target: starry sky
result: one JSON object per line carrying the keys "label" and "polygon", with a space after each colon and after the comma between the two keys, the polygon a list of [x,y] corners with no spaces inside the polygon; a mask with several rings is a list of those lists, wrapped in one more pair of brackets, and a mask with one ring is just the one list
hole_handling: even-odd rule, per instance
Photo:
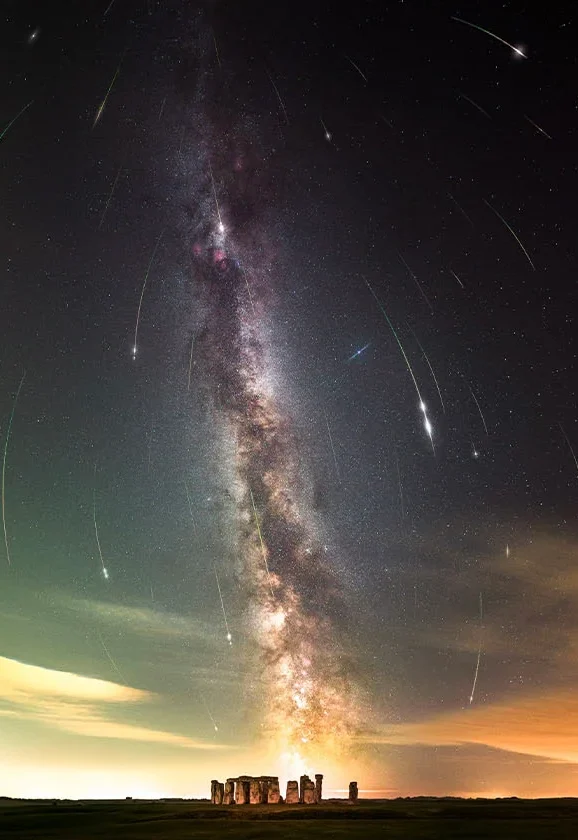
{"label": "starry sky", "polygon": [[291,3],[92,0],[77,4],[8,1],[2,17],[0,148],[2,288],[0,390],[3,538],[0,542],[0,794],[15,796],[208,796],[210,778],[278,772],[282,784],[303,770],[326,773],[326,790],[338,794],[356,777],[362,796],[434,795],[499,796],[575,795],[578,783],[578,592],[575,223],[577,102],[574,88],[576,21],[573,4],[470,3]]}

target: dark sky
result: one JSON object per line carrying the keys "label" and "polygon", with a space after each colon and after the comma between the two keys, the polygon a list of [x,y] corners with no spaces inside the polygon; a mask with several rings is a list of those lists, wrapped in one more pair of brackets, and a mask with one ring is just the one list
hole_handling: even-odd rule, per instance
{"label": "dark sky", "polygon": [[[11,795],[206,795],[207,780],[241,773],[323,771],[334,791],[356,776],[366,794],[560,795],[576,793],[578,616],[575,197],[577,178],[576,19],[572,4],[372,2],[291,4],[120,0],[61,4],[8,1],[1,26],[0,175],[3,201],[0,402],[5,540],[0,540],[0,721]],[[342,732],[341,752],[327,733]]]}

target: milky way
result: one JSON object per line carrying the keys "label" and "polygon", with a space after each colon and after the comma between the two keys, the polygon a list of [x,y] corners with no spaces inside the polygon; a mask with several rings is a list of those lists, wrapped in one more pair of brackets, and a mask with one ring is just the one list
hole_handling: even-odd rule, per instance
{"label": "milky way", "polygon": [[296,769],[309,767],[308,760],[347,749],[360,722],[360,692],[355,680],[351,653],[340,629],[347,611],[326,547],[321,543],[308,502],[309,489],[302,463],[305,453],[301,450],[289,416],[281,410],[277,394],[283,383],[270,364],[274,342],[270,325],[274,308],[276,267],[274,252],[268,241],[264,216],[267,207],[266,164],[251,136],[240,139],[230,130],[220,134],[214,122],[203,119],[202,132],[206,152],[195,198],[198,208],[188,235],[191,264],[199,308],[204,314],[195,342],[197,365],[215,419],[223,423],[234,453],[234,472],[229,494],[234,500],[236,543],[236,578],[246,609],[246,621],[251,640],[248,667],[253,676],[253,704],[261,731]]}

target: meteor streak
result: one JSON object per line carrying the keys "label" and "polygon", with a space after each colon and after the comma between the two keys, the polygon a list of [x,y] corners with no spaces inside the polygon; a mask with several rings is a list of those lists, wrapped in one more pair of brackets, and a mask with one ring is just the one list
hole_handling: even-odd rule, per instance
{"label": "meteor streak", "polygon": [[499,213],[486,199],[483,199],[484,203],[488,206],[507,228],[516,241],[526,257],[531,266],[534,271],[536,270],[535,266],[530,257],[527,251],[524,246],[515,232],[508,223]]}
{"label": "meteor streak", "polygon": [[[474,677],[471,693],[469,700],[470,706],[473,702],[479,670],[482,648],[481,640],[480,640]],[[483,614],[483,596],[481,591],[479,594],[479,609],[480,631],[480,635],[482,630]]]}
{"label": "meteor streak", "polygon": [[332,451],[335,468],[336,473],[338,481],[340,481],[340,477],[339,468],[330,427],[327,416],[324,410],[324,415],[331,448]]}
{"label": "meteor streak", "polygon": [[578,460],[574,450],[566,433],[560,422],[558,425],[565,439],[575,464],[578,472]]}
{"label": "meteor streak", "polygon": [[426,353],[413,329],[410,328],[413,335],[426,361],[432,375],[440,400],[443,411],[445,415],[445,407],[439,384],[432,366]]}
{"label": "meteor streak", "polygon": [[107,568],[105,567],[103,557],[99,535],[96,512],[96,480],[97,466],[95,462],[94,471],[93,496],[93,521],[95,532],[96,541],[98,549],[101,566],[102,574],[105,580],[109,580],[109,574]]}
{"label": "meteor streak", "polygon": [[11,562],[8,539],[5,512],[5,478],[7,454],[13,420],[17,403],[24,380],[26,375],[26,371],[24,371],[17,390],[13,404],[7,431],[4,449],[2,472],[2,515],[6,556],[8,566],[11,566]]}
{"label": "meteor streak", "polygon": [[530,118],[526,115],[524,115],[525,119],[542,134],[547,138],[551,140],[554,139],[545,131],[536,123]]}
{"label": "meteor streak", "polygon": [[460,92],[460,96],[468,102],[474,107],[478,110],[486,117],[491,120],[491,116],[478,104],[468,96]]}
{"label": "meteor streak", "polygon": [[475,394],[470,385],[466,382],[467,386],[475,403],[481,418],[486,434],[489,435],[488,428],[483,414],[478,400]]}
{"label": "meteor streak", "polygon": [[433,429],[428,419],[424,402],[414,373],[406,353],[394,327],[378,297],[369,282],[364,275],[361,275],[363,279],[375,300],[389,327],[393,335],[402,354],[404,360],[413,382],[419,401],[419,406],[424,416],[424,426],[430,440],[432,446],[432,450],[435,455],[435,450],[433,442]]}
{"label": "meteor streak", "polygon": [[367,84],[368,80],[365,75],[361,70],[359,67],[349,56],[345,55],[345,57],[350,63],[357,71]]}
{"label": "meteor streak", "polygon": [[460,279],[457,275],[453,270],[454,269],[449,269],[450,272],[457,281],[463,290],[465,288],[464,285]]}
{"label": "meteor streak", "polygon": [[121,680],[125,685],[126,681],[123,675],[109,651],[103,640],[101,635],[99,631],[97,631],[97,634],[104,651],[114,669],[121,679]]}
{"label": "meteor streak", "polygon": [[328,130],[323,120],[320,117],[320,121],[322,125],[324,132],[325,139],[329,142],[331,142],[332,136],[330,132]]}
{"label": "meteor streak", "polygon": [[222,219],[218,202],[215,184],[213,175],[212,166],[209,160],[209,168],[212,187],[216,208],[219,221],[219,225],[218,228],[220,233],[222,234],[225,232],[225,228]]}
{"label": "meteor streak", "polygon": [[371,345],[371,341],[366,344],[363,347],[352,354],[347,360],[347,362],[350,362],[364,353],[364,351],[368,349]]}
{"label": "meteor streak", "polygon": [[269,78],[274,89],[285,117],[286,122],[289,126],[289,120],[285,106],[281,97],[278,89],[271,75],[267,69],[267,74]]}
{"label": "meteor streak", "polygon": [[494,33],[482,27],[455,16],[451,16],[452,20],[459,22],[477,30],[493,38],[504,45],[508,47],[520,57],[527,58],[527,56],[520,48],[513,45]]}
{"label": "meteor streak", "polygon": [[123,59],[125,58],[123,53],[123,57],[119,63],[118,67],[117,67],[107,91],[103,100],[97,110],[95,118],[93,124],[92,128],[94,128],[99,121],[103,113],[106,106],[107,101],[116,80],[119,74]]}
{"label": "meteor streak", "polygon": [[21,110],[5,127],[0,134],[0,141],[2,140],[11,127],[19,118],[33,103],[33,101],[31,101],[21,109]]}
{"label": "meteor streak", "polygon": [[426,303],[430,309],[433,315],[434,311],[432,305],[429,300],[423,289],[416,276],[405,260],[403,256],[398,252],[400,259],[408,272],[416,284],[418,288]]}
{"label": "meteor streak", "polygon": [[227,633],[226,634],[227,641],[232,645],[232,636],[229,627],[224,604],[223,598],[216,566],[214,565],[213,567],[219,595],[221,605],[223,614],[224,621]]}
{"label": "meteor streak", "polygon": [[136,358],[138,348],[137,341],[140,316],[144,293],[150,271],[160,242],[164,233],[164,228],[157,240],[145,274],[138,307],[136,320],[132,353],[133,360]]}
{"label": "meteor streak", "polygon": [[110,192],[104,209],[100,219],[99,225],[99,229],[101,228],[108,210],[111,201],[113,196],[119,179],[124,166],[125,157],[119,167]]}
{"label": "meteor streak", "polygon": [[264,564],[272,597],[274,597],[267,557],[267,552],[264,543],[260,526],[257,512],[253,495],[251,488],[249,490],[254,516],[256,526],[260,542]]}

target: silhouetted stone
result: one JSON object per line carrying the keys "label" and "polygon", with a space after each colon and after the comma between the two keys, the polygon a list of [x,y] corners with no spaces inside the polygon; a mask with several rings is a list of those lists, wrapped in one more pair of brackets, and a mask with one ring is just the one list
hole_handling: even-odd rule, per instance
{"label": "silhouetted stone", "polygon": [[299,784],[299,802],[302,803],[304,802],[304,793],[305,785],[306,781],[309,781],[309,777],[305,774],[300,777]]}
{"label": "silhouetted stone", "polygon": [[220,782],[216,782],[215,799],[214,804],[219,805],[223,805],[224,795],[224,784]]}
{"label": "silhouetted stone", "polygon": [[235,804],[235,800],[234,791],[235,783],[233,779],[228,779],[224,786],[224,793],[223,804],[227,805],[231,805]]}
{"label": "silhouetted stone", "polygon": [[279,782],[277,777],[273,777],[268,780],[267,787],[267,799],[266,801],[270,804],[279,804],[281,799],[280,793]]}
{"label": "silhouetted stone", "polygon": [[315,798],[316,803],[320,803],[322,800],[322,786],[323,774],[315,774],[315,782],[316,800]]}
{"label": "silhouetted stone", "polygon": [[299,787],[297,781],[288,781],[287,783],[286,796],[285,800],[286,804],[299,804]]}
{"label": "silhouetted stone", "polygon": [[211,780],[211,802],[212,804],[216,804],[216,791],[218,783],[218,781],[216,780]]}
{"label": "silhouetted stone", "polygon": [[349,804],[357,804],[358,798],[358,786],[356,781],[349,782]]}
{"label": "silhouetted stone", "polygon": [[315,804],[316,798],[316,792],[315,783],[311,780],[307,778],[304,782],[303,787],[303,804]]}
{"label": "silhouetted stone", "polygon": [[236,780],[235,795],[235,800],[238,805],[248,804],[250,800],[250,781],[248,780],[240,778]]}

